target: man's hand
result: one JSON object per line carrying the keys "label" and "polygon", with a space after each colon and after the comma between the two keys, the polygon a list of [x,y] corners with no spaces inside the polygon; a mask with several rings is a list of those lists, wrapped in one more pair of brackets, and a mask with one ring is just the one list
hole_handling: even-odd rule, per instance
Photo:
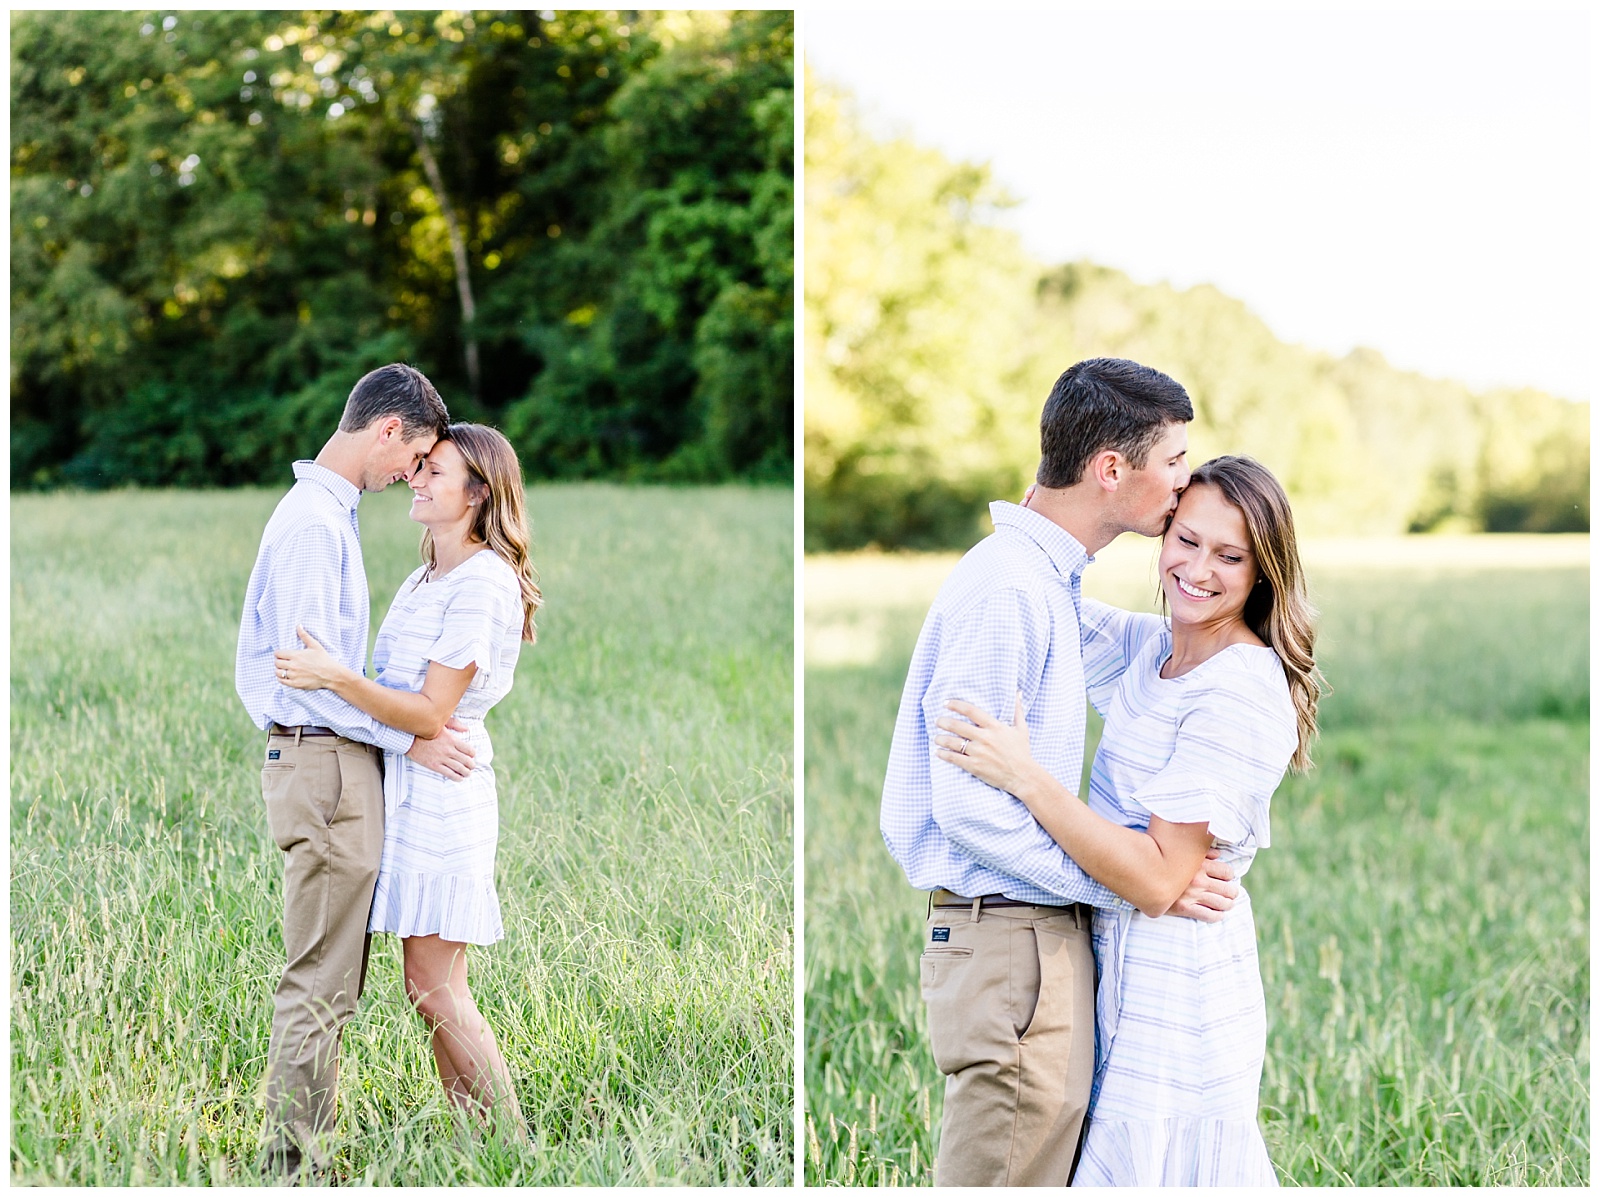
{"label": "man's hand", "polygon": [[1218,922],[1234,905],[1240,890],[1231,867],[1218,859],[1219,851],[1213,848],[1202,863],[1200,870],[1183,894],[1166,913],[1203,922]]}
{"label": "man's hand", "polygon": [[476,753],[459,733],[467,730],[464,724],[452,717],[438,737],[432,739],[416,738],[406,755],[419,765],[456,781],[463,780],[472,773]]}

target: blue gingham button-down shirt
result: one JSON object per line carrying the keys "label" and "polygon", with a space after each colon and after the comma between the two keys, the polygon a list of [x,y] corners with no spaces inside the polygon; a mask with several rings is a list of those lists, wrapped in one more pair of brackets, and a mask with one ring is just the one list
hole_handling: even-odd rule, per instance
{"label": "blue gingham button-down shirt", "polygon": [[338,661],[359,673],[365,673],[370,610],[369,594],[361,555],[357,509],[361,493],[354,483],[312,461],[301,460],[292,465],[297,484],[281,499],[266,527],[248,585],[242,614],[236,662],[236,691],[256,726],[265,731],[273,721],[284,726],[321,725],[357,740],[400,753],[408,752],[415,737],[379,722],[329,690],[298,690],[279,684],[274,667],[274,650],[302,648],[295,626],[301,625]]}
{"label": "blue gingham button-down shirt", "polygon": [[1038,513],[1010,503],[994,501],[989,509],[997,531],[966,553],[942,587],[922,627],[901,700],[882,798],[880,825],[886,844],[914,887],[926,890],[941,887],[965,896],[995,894],[1043,904],[1087,903],[1117,909],[1127,904],[1084,872],[1037,822],[1019,800],[932,756],[931,740],[947,699],[964,699],[1010,724],[1017,692],[1021,690],[1033,756],[1074,794],[1081,786],[1086,717],[1085,676],[1080,650],[1080,574],[1090,559],[1076,538]]}

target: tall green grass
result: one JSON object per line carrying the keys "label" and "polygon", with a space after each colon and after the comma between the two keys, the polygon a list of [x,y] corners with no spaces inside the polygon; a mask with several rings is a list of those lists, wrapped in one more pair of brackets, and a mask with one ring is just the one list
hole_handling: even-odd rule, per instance
{"label": "tall green grass", "polygon": [[[1586,1185],[1589,1181],[1589,656],[1587,568],[1566,564],[1499,569],[1496,538],[1481,538],[1445,569],[1349,560],[1312,569],[1313,594],[1323,612],[1319,657],[1331,683],[1314,773],[1285,783],[1274,798],[1273,842],[1250,871],[1270,1025],[1260,1109],[1265,1138],[1286,1185]],[[909,653],[944,562],[815,558],[807,568],[807,644],[824,646],[806,672],[806,1176],[812,1183],[929,1184],[944,1085],[928,1052],[916,964],[926,899],[910,890],[876,830],[884,764]],[[1088,593],[1148,610],[1148,567],[1097,575],[1088,572]]]}
{"label": "tall green grass", "polygon": [[[784,1184],[792,1178],[792,495],[772,489],[632,490],[603,485],[531,488],[536,560],[546,598],[538,645],[524,648],[513,693],[490,714],[502,813],[497,875],[507,938],[468,957],[477,1001],[499,1036],[531,1132],[526,1149],[461,1124],[443,1101],[422,1027],[403,999],[397,942],[379,936],[360,1012],[345,1032],[335,1181],[391,1184]],[[281,860],[260,810],[259,765],[263,742],[233,692],[233,655],[246,578],[277,492],[15,496],[12,501],[11,622],[11,1182],[21,1184],[253,1183],[272,990],[281,966]],[[399,493],[364,500],[363,540],[377,623],[416,560],[417,534]]]}

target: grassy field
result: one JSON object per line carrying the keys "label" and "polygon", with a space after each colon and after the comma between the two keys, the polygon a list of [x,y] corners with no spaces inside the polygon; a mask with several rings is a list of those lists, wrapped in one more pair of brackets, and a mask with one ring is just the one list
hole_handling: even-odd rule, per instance
{"label": "grassy field", "polygon": [[[1274,800],[1273,843],[1251,870],[1270,1026],[1261,1105],[1263,1132],[1283,1183],[1291,1185],[1588,1185],[1590,1177],[1589,778],[1588,537],[1486,538],[1310,544],[1305,553],[1323,623],[1319,654],[1334,691],[1325,701],[1317,770],[1282,786]],[[925,609],[955,558],[863,555],[806,561],[806,1174],[811,1183],[928,1184],[943,1087],[927,1048],[916,964],[925,900],[909,889],[877,833],[879,791],[905,668]],[[1113,544],[1086,574],[1086,593],[1147,610],[1155,594],[1150,541]]]}
{"label": "grassy field", "polygon": [[[524,649],[514,692],[489,717],[502,803],[498,882],[508,937],[470,957],[477,1000],[499,1035],[533,1139],[523,1150],[458,1124],[443,1101],[422,1027],[403,999],[397,940],[379,936],[361,1010],[345,1032],[336,1181],[387,1184],[785,1184],[793,1179],[792,760],[792,494],[772,489],[671,490],[562,485],[529,491],[545,607],[537,646]],[[14,496],[11,503],[11,1183],[16,1184],[252,1183],[273,987],[281,967],[281,859],[262,816],[258,772],[263,743],[233,692],[233,656],[245,582],[276,491]],[[402,486],[362,503],[363,538],[376,628],[396,588],[418,559]]]}

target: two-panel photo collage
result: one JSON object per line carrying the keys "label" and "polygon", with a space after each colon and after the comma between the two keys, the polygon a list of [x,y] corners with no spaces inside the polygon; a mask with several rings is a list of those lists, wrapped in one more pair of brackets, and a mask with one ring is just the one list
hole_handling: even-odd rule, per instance
{"label": "two-panel photo collage", "polygon": [[9,1185],[21,1187],[1587,1187],[1590,1183],[1590,535],[1596,29],[1592,12],[1231,10],[1187,4],[1156,9],[348,10],[13,10],[9,12]]}

